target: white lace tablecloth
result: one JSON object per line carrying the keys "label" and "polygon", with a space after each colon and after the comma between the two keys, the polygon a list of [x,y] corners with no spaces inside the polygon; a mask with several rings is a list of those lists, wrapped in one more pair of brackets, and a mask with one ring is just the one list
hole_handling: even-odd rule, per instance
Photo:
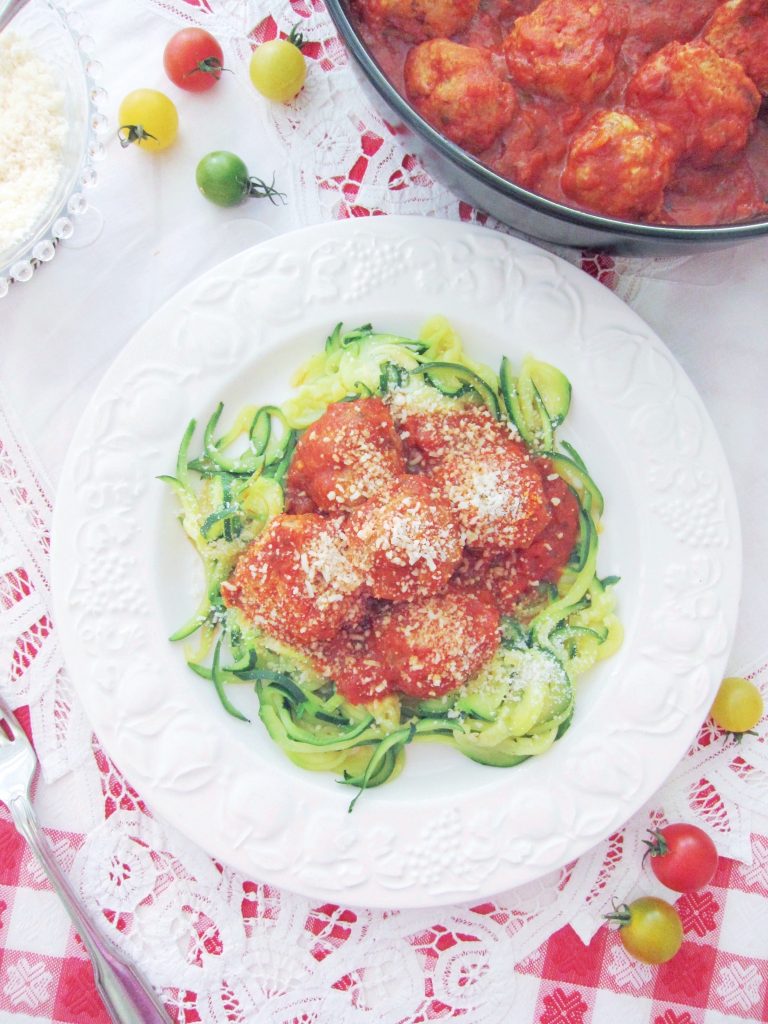
{"label": "white lace tablecloth", "polygon": [[[0,689],[30,726],[43,765],[35,803],[61,860],[95,918],[161,990],[176,1020],[185,1024],[391,1024],[460,1019],[470,1024],[613,1024],[617,1021],[689,1024],[768,1019],[768,953],[764,923],[768,900],[768,727],[739,747],[726,745],[708,726],[662,791],[622,830],[579,861],[535,884],[474,906],[386,913],[318,904],[235,874],[154,818],[92,736],[60,656],[49,608],[48,528],[59,468],[80,412],[109,363],[143,320],[184,283],[219,261],[275,233],[334,218],[393,212],[476,220],[476,213],[431,181],[360,95],[321,0],[73,0],[91,27],[113,113],[121,96],[136,86],[158,87],[174,95],[182,118],[178,145],[158,157],[109,143],[97,191],[71,242],[27,285],[15,285],[0,307]],[[714,419],[731,465],[742,517],[745,563],[742,609],[729,671],[754,676],[768,696],[768,561],[766,428],[768,424],[768,239],[736,250],[677,259],[633,261],[565,254],[618,292],[663,338],[691,376]],[[0,1021],[94,1023],[104,1020],[82,948],[3,812],[0,816]],[[711,833],[724,860],[711,889],[678,902],[687,932],[682,954],[661,971],[635,964],[600,924],[612,898],[664,892],[640,866],[645,828],[665,818],[697,821]],[[310,41],[307,88],[290,108],[268,105],[252,91],[243,67],[251,43],[298,23]],[[208,25],[222,41],[230,74],[211,93],[191,97],[172,89],[162,72],[161,51],[174,26],[182,21]],[[275,174],[287,205],[256,201],[229,212],[207,204],[197,193],[193,171],[200,156],[211,149],[232,149],[262,178]]]}

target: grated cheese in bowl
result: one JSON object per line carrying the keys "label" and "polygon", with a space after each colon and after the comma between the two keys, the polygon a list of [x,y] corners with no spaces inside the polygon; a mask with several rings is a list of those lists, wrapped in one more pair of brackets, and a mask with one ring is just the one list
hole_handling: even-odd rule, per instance
{"label": "grated cheese in bowl", "polygon": [[95,80],[101,68],[88,55],[91,42],[85,34],[81,15],[70,12],[56,0],[32,0],[15,17],[11,25],[0,34],[0,268],[0,299],[14,282],[29,281],[38,265],[52,260],[59,242],[73,235],[76,218],[89,207],[83,190],[96,182],[94,163],[105,151],[98,137],[107,124],[98,108],[106,98]]}
{"label": "grated cheese in bowl", "polygon": [[0,152],[0,252],[9,250],[34,228],[58,182],[67,127],[64,111],[64,95],[58,87],[48,67],[20,37],[9,31],[0,35],[0,136],[4,140]]}

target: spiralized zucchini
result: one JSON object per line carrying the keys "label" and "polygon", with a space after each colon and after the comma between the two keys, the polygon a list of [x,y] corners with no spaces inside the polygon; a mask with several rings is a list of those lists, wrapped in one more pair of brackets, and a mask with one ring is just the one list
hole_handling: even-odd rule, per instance
{"label": "spiralized zucchini", "polygon": [[[506,768],[545,751],[568,729],[573,713],[576,680],[593,665],[614,653],[622,643],[622,627],[615,613],[615,577],[597,578],[598,529],[604,508],[603,497],[578,453],[566,441],[559,445],[554,433],[569,413],[571,385],[557,368],[527,357],[517,373],[505,356],[499,374],[468,358],[455,331],[442,316],[426,322],[417,340],[375,332],[369,324],[347,333],[339,323],[323,347],[296,375],[294,393],[280,406],[247,407],[220,433],[225,410],[219,404],[205,425],[195,457],[189,452],[198,427],[193,419],[183,434],[174,475],[161,477],[173,490],[179,502],[181,524],[202,559],[206,588],[191,616],[169,639],[186,642],[189,668],[213,685],[227,713],[245,718],[233,700],[238,685],[255,687],[261,720],[273,740],[303,769],[339,773],[339,781],[359,789],[350,811],[361,792],[394,778],[403,768],[405,746],[417,740],[446,743],[478,763]],[[574,552],[556,587],[542,584],[538,597],[502,621],[502,643],[491,661],[468,684],[440,698],[419,700],[392,695],[365,706],[351,704],[338,694],[332,681],[318,675],[307,656],[261,633],[236,609],[224,607],[219,589],[244,549],[284,507],[283,483],[299,433],[323,414],[329,403],[396,390],[406,390],[411,401],[431,409],[484,403],[495,417],[510,419],[534,454],[545,456],[578,498],[581,526]]]}

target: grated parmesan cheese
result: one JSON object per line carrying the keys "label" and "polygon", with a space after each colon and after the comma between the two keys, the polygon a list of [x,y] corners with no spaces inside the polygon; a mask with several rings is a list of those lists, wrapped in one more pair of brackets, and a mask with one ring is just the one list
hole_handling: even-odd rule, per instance
{"label": "grated parmesan cheese", "polygon": [[341,539],[328,532],[320,532],[313,538],[307,550],[300,554],[300,563],[305,575],[303,582],[304,591],[308,597],[315,600],[318,608],[323,609],[329,605],[342,600],[344,596],[354,592],[361,586],[362,580],[360,574],[353,567],[339,545]]}
{"label": "grated parmesan cheese", "polygon": [[33,229],[58,183],[67,126],[64,110],[64,97],[47,66],[19,36],[6,32],[0,35],[0,135],[2,142],[0,149],[0,252],[10,248]]}

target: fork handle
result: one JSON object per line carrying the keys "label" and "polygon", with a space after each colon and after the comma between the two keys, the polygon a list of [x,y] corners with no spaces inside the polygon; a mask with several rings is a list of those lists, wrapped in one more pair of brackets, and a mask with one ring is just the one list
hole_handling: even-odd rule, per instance
{"label": "fork handle", "polygon": [[27,841],[43,868],[48,878],[67,910],[75,928],[81,937],[92,962],[95,984],[114,1024],[172,1024],[171,1020],[157,996],[136,970],[124,961],[110,942],[102,937],[84,914],[68,880],[60,868],[46,839],[43,834],[31,805],[25,797],[18,795],[11,799],[9,806],[16,828]]}

